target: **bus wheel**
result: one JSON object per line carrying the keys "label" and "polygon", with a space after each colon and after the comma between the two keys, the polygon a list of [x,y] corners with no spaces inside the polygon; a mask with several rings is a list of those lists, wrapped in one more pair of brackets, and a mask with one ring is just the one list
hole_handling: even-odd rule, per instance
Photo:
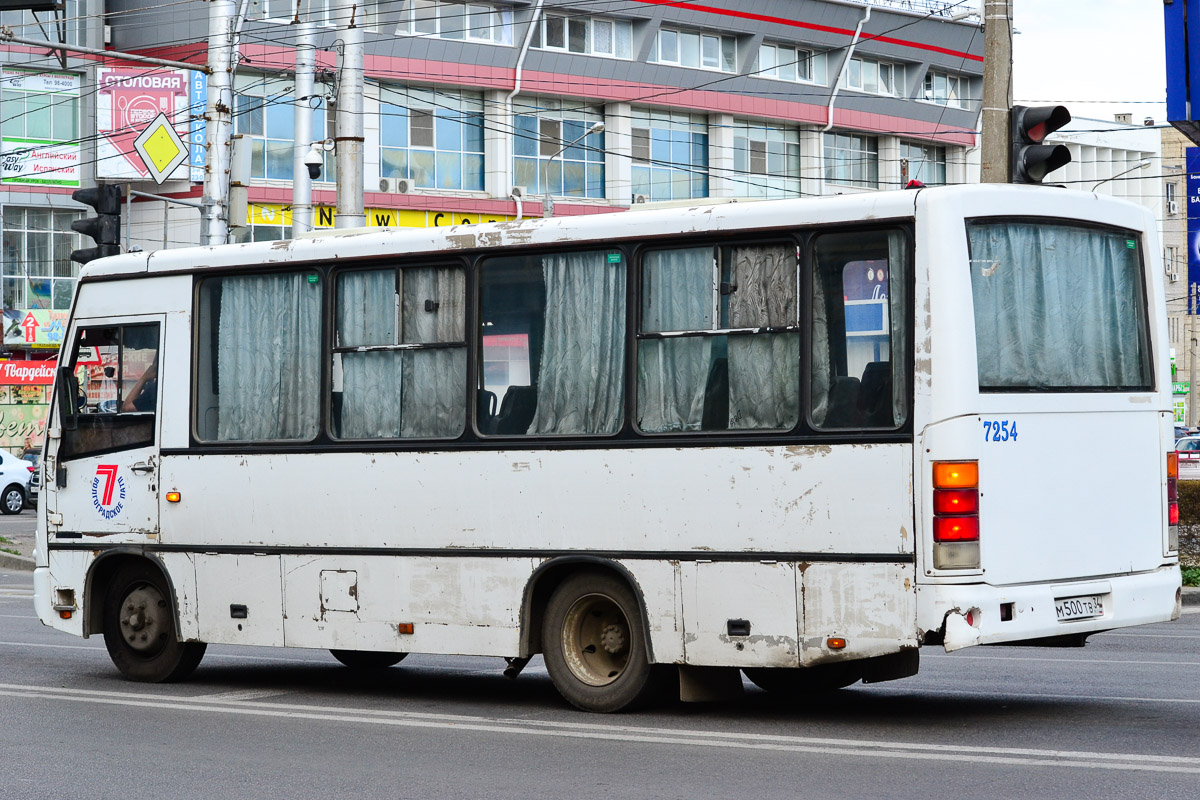
{"label": "bus wheel", "polygon": [[403,652],[341,650],[331,648],[330,653],[340,662],[344,665],[356,669],[381,669],[393,666],[403,660],[407,654]]}
{"label": "bus wheel", "polygon": [[198,667],[207,646],[202,642],[179,642],[169,591],[159,570],[145,562],[127,564],[120,568],[107,588],[103,611],[103,634],[106,646],[112,660],[124,677],[131,680],[147,682],[165,682],[183,679]]}
{"label": "bus wheel", "polygon": [[0,509],[4,514],[9,515],[20,513],[24,509],[25,503],[25,498],[24,493],[18,485],[14,484],[7,487],[0,498]]}
{"label": "bus wheel", "polygon": [[851,662],[830,664],[802,668],[748,668],[743,670],[748,678],[761,689],[784,698],[795,699],[804,699],[815,694],[833,691],[850,686],[861,678],[861,670],[858,664]]}
{"label": "bus wheel", "polygon": [[649,699],[655,688],[655,672],[647,657],[644,626],[634,594],[625,582],[608,573],[585,572],[572,575],[555,589],[547,606],[543,628],[543,655],[548,672],[556,688],[565,699],[580,709],[601,712],[616,712],[636,706]]}

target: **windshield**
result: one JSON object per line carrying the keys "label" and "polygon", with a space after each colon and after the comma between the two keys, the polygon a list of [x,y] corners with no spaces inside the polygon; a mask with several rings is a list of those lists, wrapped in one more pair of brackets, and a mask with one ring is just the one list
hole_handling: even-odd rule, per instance
{"label": "windshield", "polygon": [[1078,390],[1099,391],[1149,390],[1153,388],[1145,298],[1138,234],[1128,231],[1060,222],[1013,219],[974,221],[967,226],[981,392]]}

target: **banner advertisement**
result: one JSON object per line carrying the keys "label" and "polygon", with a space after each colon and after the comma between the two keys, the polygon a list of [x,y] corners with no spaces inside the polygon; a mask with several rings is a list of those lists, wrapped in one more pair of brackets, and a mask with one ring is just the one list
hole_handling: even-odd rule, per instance
{"label": "banner advertisement", "polygon": [[1189,298],[1188,307],[1188,314],[1197,314],[1198,296],[1200,292],[1200,147],[1187,147],[1185,156],[1187,173],[1186,189],[1187,199],[1187,247],[1188,269],[1187,273]]}
{"label": "banner advertisement", "polygon": [[[367,227],[440,227],[458,224],[473,224],[479,222],[490,222],[513,221],[515,217],[498,214],[487,214],[414,210],[404,210],[377,208],[365,208]],[[269,225],[292,226],[291,206],[280,204],[249,204],[247,208],[247,222],[251,225]],[[313,210],[313,228],[334,228],[337,213],[333,207],[315,206]]]}
{"label": "banner advertisement", "polygon": [[13,349],[56,349],[60,347],[65,334],[69,311],[65,310],[31,309],[5,309],[3,313],[4,319],[4,346]]}
{"label": "banner advertisement", "polygon": [[[188,142],[192,133],[190,117],[191,103],[190,76],[189,71],[139,67],[99,67],[97,71],[97,116],[98,148],[97,177],[135,181],[150,180],[150,173],[142,159],[135,150],[134,141],[160,113],[165,115],[181,138]],[[186,180],[190,177],[190,166],[182,164],[170,174],[169,179]]]}
{"label": "banner advertisement", "polygon": [[52,359],[33,361],[0,361],[0,385],[49,385],[53,383],[57,361]]}
{"label": "banner advertisement", "polygon": [[[49,409],[47,394],[49,390],[45,387],[12,387],[0,386],[0,446],[18,454],[29,447],[40,448],[45,432]],[[23,391],[28,389],[36,390],[35,392]]]}
{"label": "banner advertisement", "polygon": [[[24,110],[17,123],[4,125],[0,154],[0,181],[6,184],[80,187],[80,146],[75,137],[75,126],[68,124],[61,125],[62,129],[72,131],[67,138],[52,138],[55,125],[54,104],[66,102],[77,106],[81,82],[79,74],[45,73],[3,69],[0,73],[0,87],[5,95],[5,108],[11,105]],[[27,95],[53,95],[44,111],[31,113]]]}
{"label": "banner advertisement", "polygon": [[207,76],[200,72],[192,72],[189,77],[190,120],[190,131],[188,141],[190,151],[189,158],[190,178],[191,182],[203,182],[206,159],[205,139],[206,135],[206,124],[204,116],[207,102]]}

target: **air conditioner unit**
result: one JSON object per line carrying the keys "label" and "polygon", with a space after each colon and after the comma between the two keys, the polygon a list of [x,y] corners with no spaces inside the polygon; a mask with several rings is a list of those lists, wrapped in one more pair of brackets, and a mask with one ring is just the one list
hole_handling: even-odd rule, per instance
{"label": "air conditioner unit", "polygon": [[633,200],[633,204],[646,204],[649,200],[648,196],[644,194],[635,194]]}
{"label": "air conditioner unit", "polygon": [[407,194],[412,193],[415,187],[410,179],[395,179],[394,184],[394,193]]}
{"label": "air conditioner unit", "polygon": [[523,199],[527,197],[527,188],[524,186],[513,186],[509,195],[519,199]]}
{"label": "air conditioner unit", "polygon": [[1168,208],[1167,209],[1169,214],[1174,215],[1179,214],[1179,205],[1178,201],[1172,200],[1167,203]]}
{"label": "air conditioner unit", "polygon": [[389,178],[381,178],[379,181],[379,191],[383,193],[390,193],[394,191],[394,180]]}
{"label": "air conditioner unit", "polygon": [[1180,279],[1180,273],[1176,272],[1168,272],[1168,278],[1171,283],[1177,283]]}

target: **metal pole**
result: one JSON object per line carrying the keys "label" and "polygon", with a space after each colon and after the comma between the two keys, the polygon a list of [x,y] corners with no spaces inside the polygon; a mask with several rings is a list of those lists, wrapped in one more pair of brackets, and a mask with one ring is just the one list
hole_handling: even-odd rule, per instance
{"label": "metal pole", "polygon": [[1188,427],[1195,428],[1200,420],[1200,410],[1197,405],[1200,401],[1200,370],[1197,365],[1200,344],[1197,340],[1194,321],[1195,317],[1188,317],[1190,330],[1189,343],[1189,369],[1188,373],[1189,381],[1188,404],[1186,418]]}
{"label": "metal pole", "polygon": [[292,236],[312,230],[312,185],[305,159],[313,139],[313,109],[311,102],[314,92],[315,52],[315,27],[312,20],[310,4],[303,0],[296,0],[297,10],[292,24],[296,26],[296,65],[294,98],[294,118],[295,138],[293,156]]}
{"label": "metal pole", "polygon": [[205,215],[203,230],[203,243],[209,245],[226,244],[228,233],[227,201],[229,184],[228,164],[232,129],[232,57],[233,53],[232,32],[236,8],[234,0],[209,0],[211,4],[209,20],[209,47],[208,66],[210,75],[205,116],[207,160],[205,171],[204,191]]}
{"label": "metal pole", "polygon": [[362,21],[358,16],[362,8],[356,0],[340,0],[338,24],[347,26],[342,30],[342,50],[339,62],[339,89],[336,101],[336,118],[337,214],[334,227],[339,229],[364,227],[366,222],[363,195],[364,145],[363,96],[364,70],[364,39]]}
{"label": "metal pole", "polygon": [[985,44],[983,102],[981,125],[981,183],[1005,183],[1009,181],[1011,165],[1010,118],[1012,103],[1012,78],[1011,74],[1012,56],[1012,0],[984,0],[984,22]]}
{"label": "metal pole", "polygon": [[131,244],[132,210],[132,201],[134,194],[129,183],[126,186],[126,211],[125,234],[125,251],[129,252]]}
{"label": "metal pole", "polygon": [[43,40],[31,39],[14,36],[9,28],[0,28],[0,42],[7,43],[31,45],[43,48],[68,52],[102,56],[120,60],[209,73],[209,67],[202,65],[144,56],[112,50],[105,50],[65,44]]}

